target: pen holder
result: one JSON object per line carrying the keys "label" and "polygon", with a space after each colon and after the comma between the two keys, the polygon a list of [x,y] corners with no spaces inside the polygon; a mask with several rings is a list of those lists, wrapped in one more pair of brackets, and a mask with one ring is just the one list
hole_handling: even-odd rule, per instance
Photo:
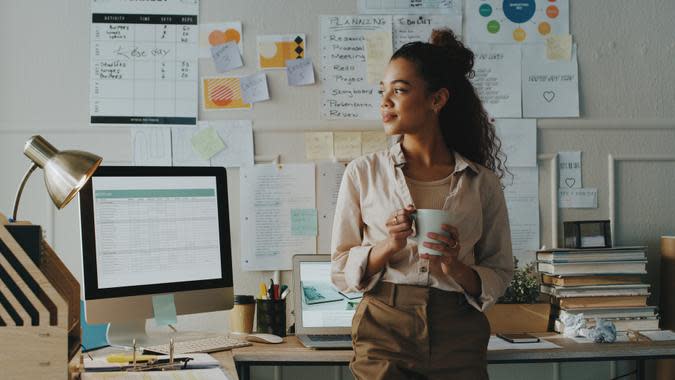
{"label": "pen holder", "polygon": [[256,329],[258,333],[269,333],[282,337],[286,336],[286,314],[285,299],[278,300],[258,299],[257,302],[257,327]]}

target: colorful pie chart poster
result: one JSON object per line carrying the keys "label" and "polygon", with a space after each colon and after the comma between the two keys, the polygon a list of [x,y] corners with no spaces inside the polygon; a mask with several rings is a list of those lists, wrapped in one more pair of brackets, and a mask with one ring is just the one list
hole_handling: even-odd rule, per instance
{"label": "colorful pie chart poster", "polygon": [[211,58],[211,48],[229,42],[235,42],[238,46],[241,54],[243,57],[242,26],[241,22],[236,21],[234,22],[215,23],[205,24],[200,24],[199,44],[200,58]]}
{"label": "colorful pie chart poster", "polygon": [[246,103],[243,99],[240,87],[240,77],[212,77],[208,78],[202,78],[202,88],[203,106],[206,111],[213,110],[251,109],[251,104]]}
{"label": "colorful pie chart poster", "polygon": [[549,35],[569,34],[569,0],[467,0],[465,9],[466,25],[465,40],[476,43],[543,43]]}

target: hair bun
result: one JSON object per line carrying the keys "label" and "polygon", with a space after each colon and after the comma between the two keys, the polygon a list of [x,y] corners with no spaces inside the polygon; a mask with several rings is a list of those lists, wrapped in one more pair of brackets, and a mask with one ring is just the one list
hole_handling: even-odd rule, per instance
{"label": "hair bun", "polygon": [[452,30],[448,28],[444,28],[440,29],[433,29],[429,41],[433,45],[445,49],[451,62],[459,66],[465,75],[470,75],[472,72],[474,61],[474,55],[472,51],[465,47]]}

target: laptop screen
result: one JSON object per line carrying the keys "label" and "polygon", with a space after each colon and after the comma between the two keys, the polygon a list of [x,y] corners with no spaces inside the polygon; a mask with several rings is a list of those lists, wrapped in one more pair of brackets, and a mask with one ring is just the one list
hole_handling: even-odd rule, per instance
{"label": "laptop screen", "polygon": [[301,305],[302,313],[302,323],[305,328],[350,327],[355,310],[362,297],[362,293],[351,293],[338,291],[331,282],[330,270],[331,266],[330,261],[321,262],[313,261],[311,262],[300,262],[300,291],[302,299]]}

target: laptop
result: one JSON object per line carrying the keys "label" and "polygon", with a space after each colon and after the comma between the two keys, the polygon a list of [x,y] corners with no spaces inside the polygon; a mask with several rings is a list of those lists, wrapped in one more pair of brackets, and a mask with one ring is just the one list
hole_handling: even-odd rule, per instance
{"label": "laptop", "polygon": [[296,336],[303,345],[310,348],[327,349],[352,348],[351,333],[352,319],[356,308],[362,297],[362,293],[351,293],[338,291],[331,282],[330,271],[331,266],[330,255],[294,255],[293,260],[293,266],[295,325]]}

